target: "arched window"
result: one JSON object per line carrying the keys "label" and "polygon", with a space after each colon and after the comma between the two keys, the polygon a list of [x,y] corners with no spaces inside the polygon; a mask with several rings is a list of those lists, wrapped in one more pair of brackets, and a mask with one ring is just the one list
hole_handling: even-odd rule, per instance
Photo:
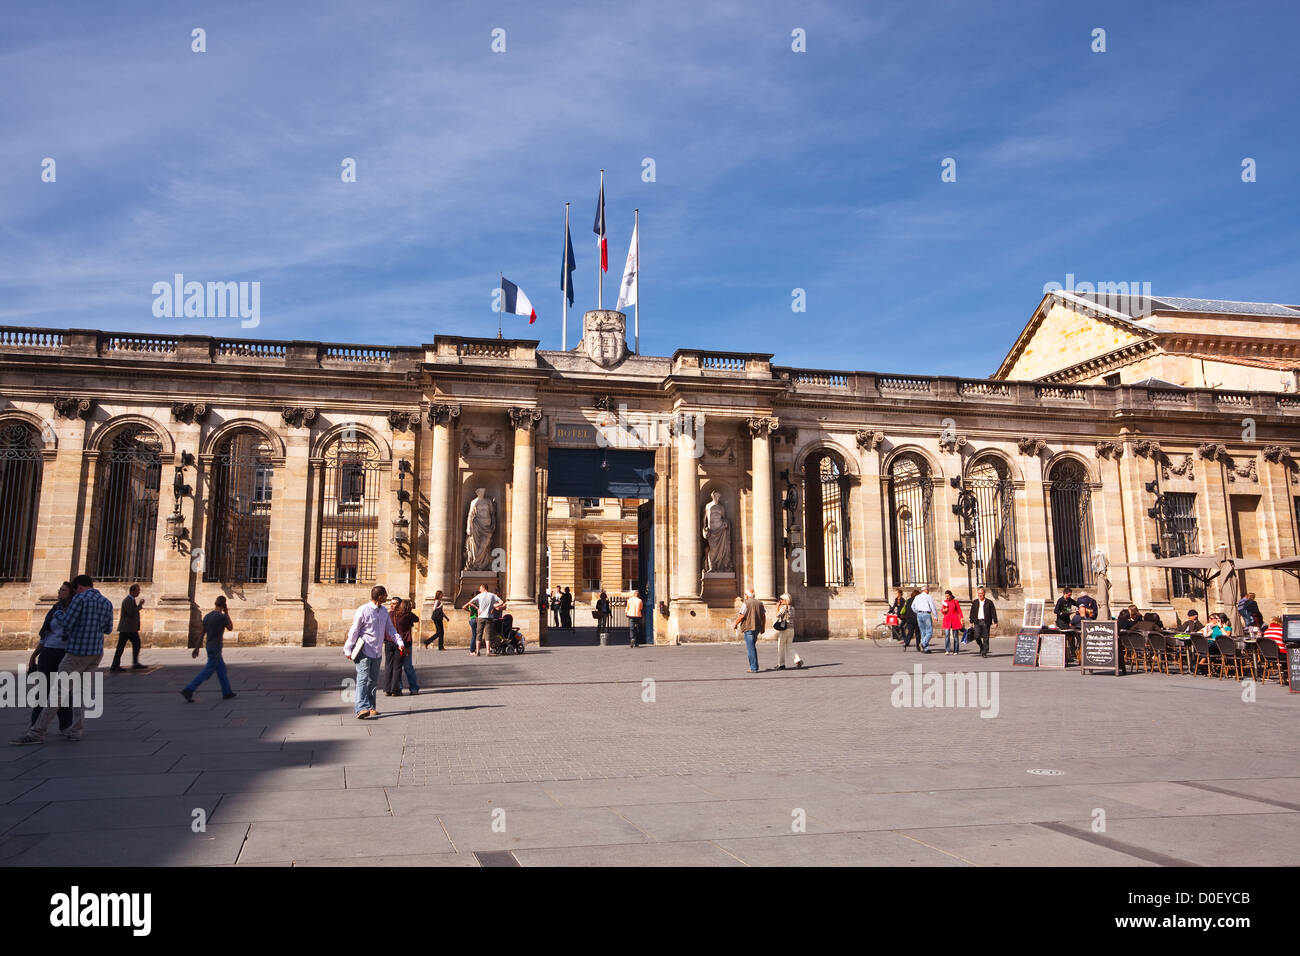
{"label": "arched window", "polygon": [[890,524],[893,541],[892,566],[894,586],[906,588],[937,584],[934,572],[934,533],[932,503],[933,485],[927,461],[915,455],[905,454],[894,459],[889,468],[890,502]]}
{"label": "arched window", "polygon": [[16,421],[0,422],[0,582],[29,581],[34,550],[38,505],[43,466],[41,437],[39,432],[27,423]]}
{"label": "arched window", "polygon": [[989,456],[976,459],[967,472],[967,488],[974,494],[977,507],[975,527],[976,536],[974,554],[976,584],[997,588],[1019,587],[1020,579],[1017,558],[1015,520],[1015,489],[1005,462],[995,457]]}
{"label": "arched window", "polygon": [[204,577],[205,581],[227,583],[265,583],[267,579],[273,479],[272,449],[266,438],[254,429],[241,429],[222,440],[213,458],[210,486],[210,519]]}
{"label": "arched window", "polygon": [[805,466],[804,497],[805,502],[804,515],[806,551],[806,582],[808,586],[838,587],[852,585],[852,560],[848,522],[848,483],[842,459],[833,451],[822,451],[809,457]]}
{"label": "arched window", "polygon": [[1084,466],[1078,461],[1065,459],[1055,465],[1049,473],[1049,503],[1056,588],[1090,586],[1093,582],[1092,560],[1093,540],[1090,488]]}
{"label": "arched window", "polygon": [[117,432],[98,458],[92,517],[92,554],[89,573],[96,581],[150,581],[152,577],[161,475],[161,442],[159,436],[147,426],[131,424]]}
{"label": "arched window", "polygon": [[378,450],[370,440],[361,436],[341,437],[330,443],[325,453],[320,504],[320,532],[317,569],[317,582],[349,584],[373,583],[377,573],[378,532],[378,509],[382,478]]}

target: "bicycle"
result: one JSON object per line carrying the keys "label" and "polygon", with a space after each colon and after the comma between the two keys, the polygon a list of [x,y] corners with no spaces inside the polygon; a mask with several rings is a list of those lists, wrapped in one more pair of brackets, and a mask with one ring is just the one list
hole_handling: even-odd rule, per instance
{"label": "bicycle", "polygon": [[888,624],[882,619],[873,629],[869,630],[867,635],[877,647],[888,644],[893,641],[894,635],[894,626]]}

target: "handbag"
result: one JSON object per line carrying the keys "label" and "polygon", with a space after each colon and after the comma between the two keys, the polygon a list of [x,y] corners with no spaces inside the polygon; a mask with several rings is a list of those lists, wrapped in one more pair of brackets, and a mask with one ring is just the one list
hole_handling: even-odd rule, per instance
{"label": "handbag", "polygon": [[885,624],[891,626],[898,626],[900,623],[900,617],[896,614],[885,614]]}
{"label": "handbag", "polygon": [[785,620],[779,620],[773,623],[773,628],[779,631],[783,631],[789,628],[789,622]]}

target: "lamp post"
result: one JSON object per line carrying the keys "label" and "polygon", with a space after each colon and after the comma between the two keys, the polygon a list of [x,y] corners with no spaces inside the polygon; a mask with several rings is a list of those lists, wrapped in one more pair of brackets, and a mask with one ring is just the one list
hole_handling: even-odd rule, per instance
{"label": "lamp post", "polygon": [[192,487],[184,481],[184,468],[193,467],[195,462],[193,454],[189,452],[181,452],[181,464],[176,466],[173,485],[174,501],[173,512],[166,517],[164,539],[169,541],[174,550],[181,551],[188,534],[181,508],[181,498],[192,495]]}
{"label": "lamp post", "polygon": [[404,481],[411,468],[409,461],[402,459],[398,461],[399,488],[396,494],[399,505],[399,513],[392,523],[393,527],[392,540],[404,557],[408,554],[408,546],[410,541],[409,530],[410,523],[404,513],[404,506],[410,499],[410,494],[404,487]]}

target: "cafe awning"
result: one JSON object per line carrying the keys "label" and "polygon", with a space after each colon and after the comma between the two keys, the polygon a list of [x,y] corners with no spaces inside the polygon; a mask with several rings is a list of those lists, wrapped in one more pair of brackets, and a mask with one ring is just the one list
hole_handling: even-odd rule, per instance
{"label": "cafe awning", "polygon": [[[1213,571],[1217,573],[1222,560],[1217,554],[1207,554],[1188,555],[1115,564],[1114,567],[1139,567]],[[1242,564],[1236,562],[1235,566],[1239,570],[1243,568]]]}

